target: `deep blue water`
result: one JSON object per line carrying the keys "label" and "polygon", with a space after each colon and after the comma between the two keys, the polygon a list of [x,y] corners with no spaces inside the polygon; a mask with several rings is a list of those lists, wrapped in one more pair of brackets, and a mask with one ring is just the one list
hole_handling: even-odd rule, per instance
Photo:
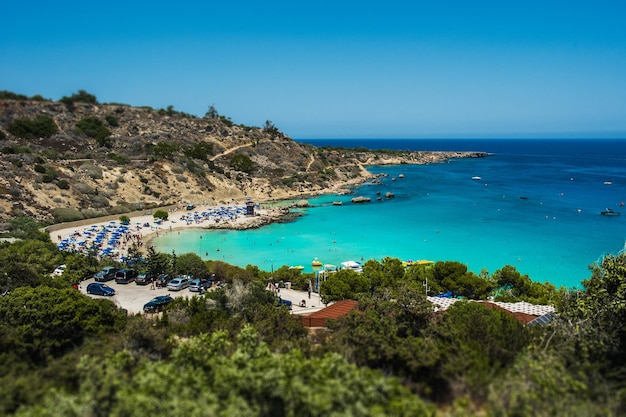
{"label": "deep blue water", "polygon": [[[387,256],[408,259],[452,260],[464,263],[477,274],[484,268],[491,273],[509,263],[535,280],[573,287],[591,275],[587,267],[604,254],[623,250],[626,234],[626,209],[619,204],[626,200],[626,140],[365,140],[303,140],[317,146],[363,147],[371,149],[450,150],[486,151],[495,154],[486,158],[453,160],[442,164],[370,167],[371,172],[388,174],[380,184],[366,184],[355,189],[355,194],[371,197],[371,204],[356,205],[349,203],[352,196],[325,196],[309,200],[315,207],[305,210],[305,215],[295,222],[246,231],[213,231],[199,230],[161,237],[154,243],[159,250],[181,253],[192,251],[207,259],[221,259],[240,266],[253,264],[267,270],[283,265],[304,265],[309,270],[314,256],[326,263],[338,264],[347,260],[381,259]],[[608,217],[599,214],[605,207],[624,212],[622,216]],[[335,200],[345,201],[343,206],[330,205]],[[388,191],[396,196],[392,199],[383,198]],[[471,179],[480,175],[481,181]]]}

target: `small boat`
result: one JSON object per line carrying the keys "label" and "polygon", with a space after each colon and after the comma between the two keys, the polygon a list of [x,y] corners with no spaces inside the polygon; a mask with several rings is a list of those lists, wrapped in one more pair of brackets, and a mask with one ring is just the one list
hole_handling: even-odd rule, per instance
{"label": "small boat", "polygon": [[303,270],[304,268],[304,266],[298,265],[296,266],[291,266],[289,269]]}
{"label": "small boat", "polygon": [[404,175],[403,174],[399,174],[398,177],[399,178],[404,178]]}
{"label": "small boat", "polygon": [[316,257],[315,257],[311,264],[312,266],[317,267],[321,266],[324,264]]}
{"label": "small boat", "polygon": [[600,214],[606,216],[620,216],[621,214],[622,213],[613,210],[607,207],[605,211],[601,211]]}
{"label": "small boat", "polygon": [[474,176],[473,175],[472,180],[479,181],[483,179],[479,176]]}
{"label": "small boat", "polygon": [[610,181],[606,181],[605,180],[604,185],[612,185],[612,182]]}

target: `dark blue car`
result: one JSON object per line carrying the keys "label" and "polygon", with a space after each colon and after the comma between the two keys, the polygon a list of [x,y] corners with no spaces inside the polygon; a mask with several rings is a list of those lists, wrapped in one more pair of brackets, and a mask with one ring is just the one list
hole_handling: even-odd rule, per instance
{"label": "dark blue car", "polygon": [[115,290],[107,285],[102,283],[94,282],[95,283],[90,283],[87,287],[87,293],[90,294],[106,296],[111,296],[115,295]]}
{"label": "dark blue car", "polygon": [[278,297],[277,301],[279,306],[282,305],[283,305],[287,306],[290,311],[292,308],[292,302],[289,300],[284,299],[280,297]]}
{"label": "dark blue car", "polygon": [[162,311],[163,307],[173,301],[172,297],[168,295],[158,296],[154,298],[147,303],[143,307],[143,311],[146,313],[152,313]]}

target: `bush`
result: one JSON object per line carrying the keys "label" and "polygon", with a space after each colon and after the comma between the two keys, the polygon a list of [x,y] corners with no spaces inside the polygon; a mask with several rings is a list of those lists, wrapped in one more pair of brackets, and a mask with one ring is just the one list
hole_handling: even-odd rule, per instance
{"label": "bush", "polygon": [[50,160],[54,160],[58,158],[58,152],[52,149],[44,149],[46,150],[42,150],[41,153],[44,157]]}
{"label": "bush", "polygon": [[230,165],[232,169],[239,171],[249,173],[253,170],[253,162],[248,156],[240,154],[236,154],[231,158]]}
{"label": "bush", "polygon": [[158,158],[174,159],[173,158],[180,149],[180,147],[178,144],[174,143],[162,142],[158,142],[153,148],[154,155]]}
{"label": "bush", "polygon": [[84,219],[83,214],[79,211],[75,209],[71,208],[55,208],[51,210],[51,213],[57,223],[75,221]]}
{"label": "bush", "polygon": [[61,189],[66,190],[70,188],[67,180],[62,179],[57,182],[57,187]]}
{"label": "bush", "polygon": [[34,171],[38,173],[42,173],[42,174],[46,172],[46,168],[43,166],[39,164],[36,164],[34,167]]}
{"label": "bush", "polygon": [[161,219],[162,220],[167,220],[169,215],[167,211],[163,210],[158,210],[154,212],[153,216],[155,220]]}
{"label": "bush", "polygon": [[28,100],[28,97],[25,95],[14,93],[6,90],[2,90],[1,92],[0,90],[0,99],[15,100]]}
{"label": "bush", "polygon": [[126,164],[130,162],[130,159],[124,156],[116,154],[112,152],[107,155],[109,159],[110,159],[121,165],[122,165]]}
{"label": "bush", "polygon": [[95,190],[87,184],[82,182],[76,182],[73,186],[74,190],[77,192],[81,194],[87,195],[91,195],[95,194]]}
{"label": "bush", "polygon": [[110,114],[105,116],[105,119],[108,124],[113,127],[118,127],[119,125],[118,119],[114,115]]}
{"label": "bush", "polygon": [[42,177],[42,181],[45,183],[50,183],[54,180],[54,176],[51,175],[46,173]]}
{"label": "bush", "polygon": [[214,155],[214,151],[213,144],[208,142],[200,142],[184,150],[184,154],[188,157],[205,161],[208,161],[210,155]]}
{"label": "bush", "polygon": [[100,120],[94,117],[88,117],[80,120],[76,125],[77,129],[83,133],[88,136],[96,139],[97,143],[101,146],[109,148],[113,147],[113,143],[110,137],[111,133],[103,124]]}
{"label": "bush", "polygon": [[10,122],[7,128],[8,132],[15,136],[24,139],[48,138],[57,133],[58,129],[53,119],[48,116],[39,116],[35,119],[21,118],[17,118]]}
{"label": "bush", "polygon": [[93,179],[102,179],[103,177],[102,170],[94,164],[89,162],[82,165],[81,164],[80,170],[84,171],[86,175]]}
{"label": "bush", "polygon": [[84,90],[79,90],[78,92],[73,94],[69,97],[64,96],[58,101],[72,107],[75,102],[79,102],[91,104],[98,104],[96,96],[88,93]]}

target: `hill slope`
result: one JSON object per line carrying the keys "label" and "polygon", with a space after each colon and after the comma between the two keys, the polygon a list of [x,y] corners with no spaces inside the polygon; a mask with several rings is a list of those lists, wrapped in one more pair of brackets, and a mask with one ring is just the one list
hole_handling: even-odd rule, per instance
{"label": "hill slope", "polygon": [[199,118],[175,111],[123,105],[22,99],[0,99],[0,220],[24,215],[45,222],[61,222],[174,204],[221,204],[250,197],[257,201],[317,194],[362,181],[371,175],[362,167],[368,164],[417,163],[434,162],[454,157],[483,156],[475,153],[400,152],[383,153],[315,147],[295,142],[270,124],[264,128],[236,125],[223,116]]}

